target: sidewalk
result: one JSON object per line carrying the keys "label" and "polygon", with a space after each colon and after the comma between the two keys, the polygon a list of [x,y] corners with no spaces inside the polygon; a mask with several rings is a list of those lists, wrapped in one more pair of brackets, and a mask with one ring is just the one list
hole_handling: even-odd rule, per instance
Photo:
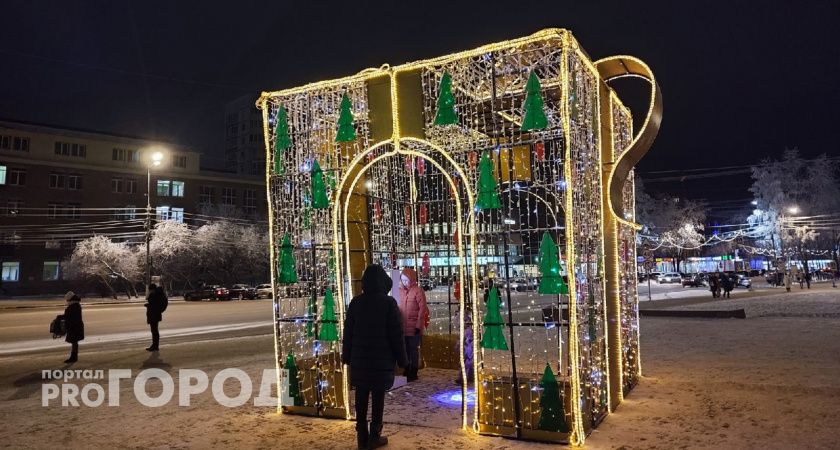
{"label": "sidewalk", "polygon": [[[48,308],[63,307],[66,303],[63,297],[50,296],[48,297],[39,297],[0,299],[0,310],[7,309]],[[98,297],[88,298],[82,297],[82,304],[87,306],[104,305],[119,305],[142,304],[146,302],[145,297],[120,298],[116,300],[108,297],[102,298]],[[168,297],[170,302],[179,302],[183,301],[183,297],[182,296]]]}

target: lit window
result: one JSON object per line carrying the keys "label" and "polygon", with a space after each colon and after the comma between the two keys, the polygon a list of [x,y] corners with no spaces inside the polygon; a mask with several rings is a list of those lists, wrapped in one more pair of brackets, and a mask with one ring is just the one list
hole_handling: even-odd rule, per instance
{"label": "lit window", "polygon": [[178,208],[174,207],[170,209],[169,220],[173,220],[177,222],[183,222],[184,209],[182,208]]}
{"label": "lit window", "polygon": [[157,220],[169,220],[169,207],[167,206],[157,206],[159,207],[155,208],[155,212],[157,216]]}
{"label": "lit window", "polygon": [[157,187],[156,191],[158,196],[170,196],[170,190],[171,182],[168,180],[157,180]]}
{"label": "lit window", "polygon": [[5,185],[6,183],[6,166],[2,165],[0,165],[0,185]]}
{"label": "lit window", "polygon": [[15,282],[19,281],[19,270],[20,262],[2,262],[2,281],[7,282]]}
{"label": "lit window", "polygon": [[43,267],[43,281],[51,281],[58,280],[60,275],[60,263],[57,261],[45,261]]}
{"label": "lit window", "polygon": [[183,197],[184,195],[184,186],[185,186],[184,182],[180,181],[172,181],[171,186],[171,195],[175,197]]}

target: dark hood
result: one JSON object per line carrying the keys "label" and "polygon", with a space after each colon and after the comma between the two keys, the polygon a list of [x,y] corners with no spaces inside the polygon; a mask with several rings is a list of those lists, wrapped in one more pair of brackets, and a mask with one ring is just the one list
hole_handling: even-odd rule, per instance
{"label": "dark hood", "polygon": [[392,280],[385,270],[379,265],[370,265],[365,270],[362,277],[362,286],[364,293],[370,294],[373,293],[387,293],[392,288]]}

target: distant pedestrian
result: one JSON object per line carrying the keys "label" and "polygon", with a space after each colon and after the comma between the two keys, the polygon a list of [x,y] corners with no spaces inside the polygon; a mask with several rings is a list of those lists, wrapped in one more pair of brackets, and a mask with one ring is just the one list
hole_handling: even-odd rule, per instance
{"label": "distant pedestrian", "polygon": [[734,287],[733,280],[731,276],[727,274],[722,275],[721,283],[720,283],[723,290],[723,297],[727,298],[731,298],[730,294]]}
{"label": "distant pedestrian", "polygon": [[806,271],[804,275],[805,281],[808,290],[810,288],[812,276],[811,272],[807,271]]}
{"label": "distant pedestrian", "polygon": [[791,291],[792,280],[791,279],[791,274],[785,272],[784,277],[784,284],[787,292]]}
{"label": "distant pedestrian", "polygon": [[713,298],[717,298],[719,295],[719,279],[717,274],[711,274],[709,277],[709,288],[712,294]]}
{"label": "distant pedestrian", "polygon": [[[402,320],[402,315],[395,299],[387,294],[392,285],[391,279],[380,265],[371,265],[364,272],[362,279],[363,293],[353,298],[348,307],[345,320],[342,347],[342,363],[350,365],[350,384],[355,387],[355,400],[357,443],[359,449],[372,449],[387,445],[388,439],[382,436],[385,392],[394,385],[394,365],[404,368],[408,365]],[[367,414],[369,399],[371,403],[371,421],[368,429]]]}
{"label": "distant pedestrian", "polygon": [[147,297],[146,310],[147,324],[149,324],[152,336],[152,345],[145,350],[150,351],[159,351],[159,324],[162,320],[162,315],[168,306],[168,299],[162,288],[150,283]]}
{"label": "distant pedestrian", "polygon": [[78,359],[78,343],[84,339],[84,325],[82,317],[82,309],[80,303],[80,298],[72,291],[68,291],[64,297],[67,304],[64,313],[60,318],[64,319],[66,330],[66,334],[65,341],[71,344],[71,353],[69,358],[64,361],[64,363],[75,363]]}

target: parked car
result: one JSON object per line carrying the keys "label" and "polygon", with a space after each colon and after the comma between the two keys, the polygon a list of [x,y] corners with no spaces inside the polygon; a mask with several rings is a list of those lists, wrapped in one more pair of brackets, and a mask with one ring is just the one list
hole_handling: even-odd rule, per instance
{"label": "parked car", "polygon": [[436,286],[433,280],[432,280],[428,278],[423,278],[419,279],[418,283],[424,291],[428,291],[434,289]]}
{"label": "parked car", "polygon": [[651,282],[659,282],[659,279],[662,274],[661,272],[651,272],[648,274],[648,278],[649,278]]}
{"label": "parked car", "polygon": [[256,298],[260,299],[261,298],[273,298],[273,291],[272,284],[268,283],[269,284],[260,284],[256,286]]}
{"label": "parked car", "polygon": [[660,284],[671,283],[681,283],[683,277],[681,273],[675,272],[671,272],[663,274],[658,277],[658,281]]}
{"label": "parked car", "polygon": [[511,291],[521,292],[525,291],[534,290],[534,284],[530,281],[524,278],[512,278],[509,280],[499,279],[497,286],[500,289],[507,289],[508,285],[509,285]]}
{"label": "parked car", "polygon": [[774,271],[770,271],[766,273],[765,278],[766,282],[772,286],[779,286],[783,285],[784,281],[784,275],[782,272]]}
{"label": "parked car", "polygon": [[240,300],[247,299],[256,299],[256,288],[245,284],[234,284],[229,290],[229,294],[231,298],[236,298]]}
{"label": "parked car", "polygon": [[706,278],[701,274],[694,274],[692,275],[687,275],[682,278],[682,287],[702,287],[707,285]]}
{"label": "parked car", "polygon": [[184,294],[184,301],[199,301],[204,299],[219,300],[230,300],[230,294],[228,289],[219,285],[206,285]]}
{"label": "parked car", "polygon": [[733,276],[733,280],[735,287],[741,287],[748,288],[748,290],[751,286],[751,279],[747,276],[740,274],[738,274]]}

